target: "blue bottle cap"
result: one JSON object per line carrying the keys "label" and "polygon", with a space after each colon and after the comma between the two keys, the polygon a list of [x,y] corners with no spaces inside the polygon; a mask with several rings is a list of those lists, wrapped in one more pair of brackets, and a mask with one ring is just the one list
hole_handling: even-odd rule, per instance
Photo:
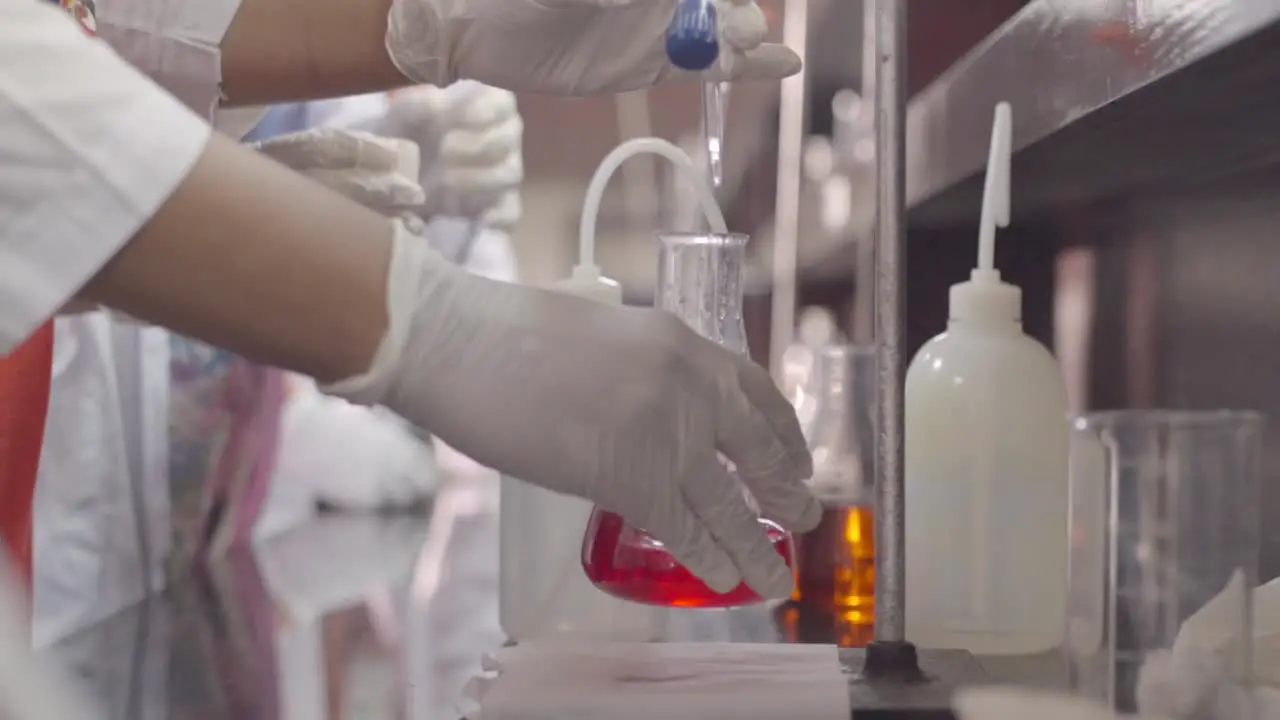
{"label": "blue bottle cap", "polygon": [[717,12],[712,0],[680,0],[666,36],[666,51],[669,59],[675,66],[688,71],[701,71],[710,68],[719,57],[719,48],[717,26]]}

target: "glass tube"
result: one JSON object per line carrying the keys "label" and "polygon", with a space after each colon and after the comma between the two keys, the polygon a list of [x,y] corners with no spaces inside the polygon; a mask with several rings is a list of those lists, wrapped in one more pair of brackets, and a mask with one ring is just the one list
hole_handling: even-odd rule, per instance
{"label": "glass tube", "polygon": [[792,599],[834,614],[841,646],[864,646],[872,637],[875,586],[873,491],[876,435],[875,430],[876,351],[872,346],[828,345],[816,348],[815,372],[807,390],[816,400],[816,414],[805,430],[815,465],[811,486],[824,506],[824,516],[817,529],[797,538],[796,589]]}
{"label": "glass tube", "polygon": [[723,165],[722,160],[725,126],[725,83],[708,82],[703,84],[702,95],[704,140],[706,145],[708,168],[708,181],[713,189],[718,190],[723,183]]}
{"label": "glass tube", "polygon": [[[724,594],[715,593],[682,565],[658,541],[643,530],[629,525],[615,513],[595,508],[583,541],[582,565],[589,579],[602,591],[625,600],[652,605],[693,608],[733,607],[763,602],[763,597],[744,583]],[[748,236],[733,234],[663,234],[661,239],[656,306],[677,316],[699,334],[737,353],[748,352],[742,313],[742,278]],[[761,517],[759,523],[789,566],[793,564],[791,536],[779,526]]]}
{"label": "glass tube", "polygon": [[[1128,411],[1087,415],[1072,422],[1069,589],[1066,649],[1073,691],[1106,702],[1119,712],[1153,711],[1149,690],[1140,690],[1139,674],[1155,655],[1172,649],[1184,622],[1217,596],[1226,604],[1222,656],[1194,657],[1203,651],[1180,643],[1177,658],[1183,667],[1224,668],[1232,685],[1248,685],[1251,660],[1251,595],[1259,552],[1258,513],[1262,417],[1250,412],[1192,412]],[[1234,577],[1240,592],[1222,593]],[[1204,672],[1195,672],[1190,680],[1201,681]]]}

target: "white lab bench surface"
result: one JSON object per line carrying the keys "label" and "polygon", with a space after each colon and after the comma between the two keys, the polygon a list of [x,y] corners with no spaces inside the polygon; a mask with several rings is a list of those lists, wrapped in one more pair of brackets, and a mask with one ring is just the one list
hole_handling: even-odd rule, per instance
{"label": "white lab bench surface", "polygon": [[[480,669],[480,658],[505,642],[498,624],[497,515],[490,488],[456,484],[442,489],[427,517],[323,516],[270,541],[255,554],[247,548],[209,565],[157,596],[55,646],[49,651],[73,667],[102,704],[104,720],[458,720],[457,704],[464,684]],[[727,642],[836,642],[841,632],[838,621],[815,611],[789,605],[716,612],[682,612],[672,615],[668,639]],[[1055,656],[1041,659],[984,659],[981,664],[996,679],[1044,685],[1061,683],[1061,664]]]}

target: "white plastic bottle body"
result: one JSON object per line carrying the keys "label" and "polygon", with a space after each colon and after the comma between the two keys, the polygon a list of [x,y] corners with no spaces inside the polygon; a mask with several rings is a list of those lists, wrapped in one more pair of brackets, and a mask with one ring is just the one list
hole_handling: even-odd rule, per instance
{"label": "white plastic bottle body", "polygon": [[499,622],[510,641],[550,640],[571,637],[644,642],[659,639],[665,629],[666,616],[661,609],[627,603],[604,594],[589,582],[581,567],[580,556],[583,538],[592,509],[591,504],[579,498],[558,494],[507,476],[501,478],[500,518],[500,581]]}
{"label": "white plastic bottle body", "polygon": [[976,654],[1003,655],[1033,654],[1057,648],[1063,640],[1066,613],[1069,430],[1066,392],[1058,365],[1046,348],[1024,335],[1016,323],[955,323],[920,350],[908,370],[905,389],[906,620],[908,638],[920,647],[965,649]]}

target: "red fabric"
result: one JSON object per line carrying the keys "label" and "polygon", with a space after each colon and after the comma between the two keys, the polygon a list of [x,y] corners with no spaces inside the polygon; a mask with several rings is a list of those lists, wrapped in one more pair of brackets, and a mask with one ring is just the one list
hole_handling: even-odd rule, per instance
{"label": "red fabric", "polygon": [[29,587],[32,579],[32,507],[49,398],[52,366],[53,327],[50,321],[8,356],[0,358],[0,537],[8,547]]}
{"label": "red fabric", "polygon": [[[7,357],[0,358],[0,538],[8,547],[28,588],[33,584],[32,540],[33,502],[50,394],[53,346],[53,321],[50,320]],[[93,0],[52,0],[77,22],[87,35],[95,35]]]}

